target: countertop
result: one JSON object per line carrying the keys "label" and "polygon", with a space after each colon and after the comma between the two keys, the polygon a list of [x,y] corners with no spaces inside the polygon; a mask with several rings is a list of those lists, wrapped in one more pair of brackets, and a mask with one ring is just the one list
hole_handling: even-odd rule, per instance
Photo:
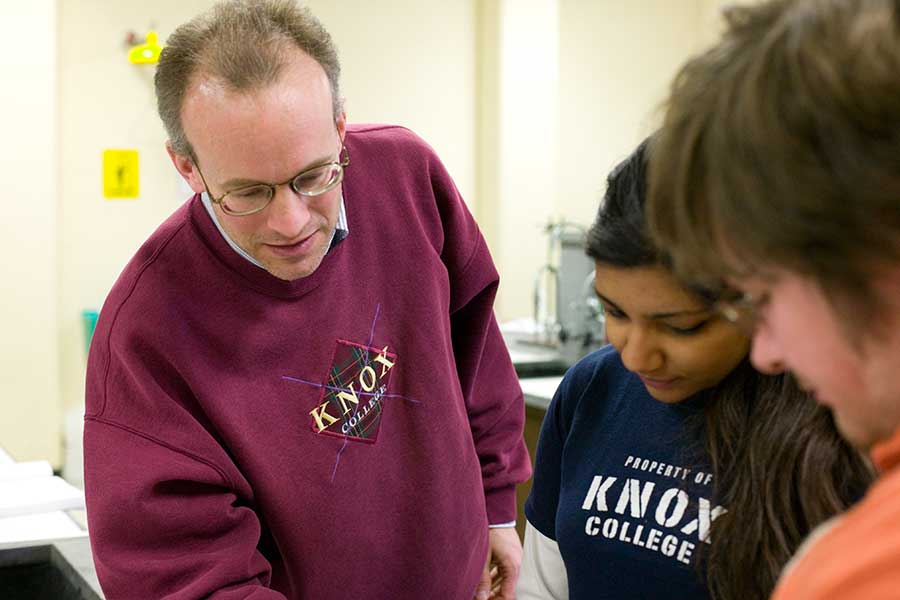
{"label": "countertop", "polygon": [[556,376],[532,377],[524,377],[519,380],[524,395],[525,405],[539,409],[546,410],[558,386],[562,379],[562,375],[554,375]]}
{"label": "countertop", "polygon": [[82,600],[102,600],[103,596],[95,571],[88,537],[80,537],[60,540],[34,541],[4,544],[0,544],[0,569],[48,563],[52,564],[76,590]]}

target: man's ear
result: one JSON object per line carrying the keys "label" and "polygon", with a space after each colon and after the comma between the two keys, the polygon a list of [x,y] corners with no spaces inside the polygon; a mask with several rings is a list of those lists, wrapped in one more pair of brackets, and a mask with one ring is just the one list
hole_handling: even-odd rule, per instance
{"label": "man's ear", "polygon": [[342,110],[340,114],[335,121],[335,123],[342,145],[344,140],[346,132],[346,111]]}
{"label": "man's ear", "polygon": [[201,193],[205,191],[205,186],[193,161],[187,157],[176,153],[173,149],[169,140],[167,140],[165,145],[167,153],[176,169],[195,193]]}

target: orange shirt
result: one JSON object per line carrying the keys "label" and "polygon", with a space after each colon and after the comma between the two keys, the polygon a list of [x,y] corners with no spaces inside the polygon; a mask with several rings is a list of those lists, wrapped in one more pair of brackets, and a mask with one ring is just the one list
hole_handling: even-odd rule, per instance
{"label": "orange shirt", "polygon": [[873,449],[872,457],[882,474],[862,500],[844,515],[837,517],[812,534],[785,570],[772,596],[772,600],[889,600],[900,599],[900,429],[892,437]]}

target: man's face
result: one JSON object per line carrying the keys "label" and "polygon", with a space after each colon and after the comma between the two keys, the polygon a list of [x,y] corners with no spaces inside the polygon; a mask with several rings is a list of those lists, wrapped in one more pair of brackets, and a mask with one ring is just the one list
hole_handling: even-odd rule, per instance
{"label": "man's face", "polygon": [[[218,198],[227,192],[256,183],[281,183],[311,167],[338,160],[345,129],[344,115],[334,121],[330,84],[321,66],[301,51],[295,50],[289,54],[288,62],[276,83],[262,89],[248,92],[237,92],[227,88],[221,81],[201,74],[195,77],[188,88],[182,110],[182,120],[185,133],[194,150],[198,165],[194,165],[187,159],[173,155],[173,162],[196,193],[205,189],[196,167],[201,168],[211,195]],[[341,185],[317,197],[299,196],[287,184],[278,187],[272,202],[259,213],[243,216],[227,215],[218,204],[214,205],[219,221],[232,240],[279,279],[292,280],[310,275],[318,268],[328,248],[338,217],[341,194]]]}
{"label": "man's face", "polygon": [[[893,274],[886,274],[874,286],[887,302],[877,324],[838,312],[817,284],[807,278],[783,270],[774,272],[770,278],[752,277],[738,286],[759,300],[759,316],[753,336],[751,360],[758,369],[767,372],[792,371],[803,387],[814,393],[816,400],[832,410],[837,427],[846,439],[863,450],[891,436],[900,424],[900,268]],[[848,340],[849,323],[858,339]]]}

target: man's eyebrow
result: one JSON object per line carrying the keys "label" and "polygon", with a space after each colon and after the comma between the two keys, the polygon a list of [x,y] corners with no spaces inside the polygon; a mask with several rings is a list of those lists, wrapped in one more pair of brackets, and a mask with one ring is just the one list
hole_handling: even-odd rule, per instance
{"label": "man's eyebrow", "polygon": [[[710,312],[711,308],[704,308],[700,309],[668,312],[659,313],[655,313],[648,315],[648,318],[655,320],[684,316],[693,316],[705,314]],[[605,304],[619,311],[624,312],[616,303],[603,295],[595,288],[594,291],[598,298]]]}
{"label": "man's eyebrow", "polygon": [[[245,187],[262,184],[267,185],[274,185],[268,182],[264,182],[257,180],[238,177],[230,179],[222,184],[222,188],[233,190]],[[307,165],[302,168],[286,182],[279,182],[283,184],[292,181],[294,177],[312,168],[328,164],[333,160],[329,154],[325,156],[312,161]]]}
{"label": "man's eyebrow", "polygon": [[250,186],[257,185],[263,183],[257,180],[248,179],[244,178],[232,178],[222,184],[222,187],[228,190],[232,190]]}

